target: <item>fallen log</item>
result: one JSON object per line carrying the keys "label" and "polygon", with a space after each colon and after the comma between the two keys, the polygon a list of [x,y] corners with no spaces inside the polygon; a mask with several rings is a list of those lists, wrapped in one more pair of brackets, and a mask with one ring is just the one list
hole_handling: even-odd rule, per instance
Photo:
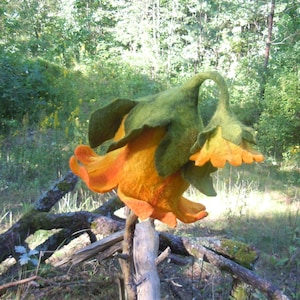
{"label": "fallen log", "polygon": [[85,232],[89,233],[93,222],[97,223],[97,226],[101,228],[101,233],[105,235],[111,234],[113,232],[120,230],[124,227],[124,222],[120,222],[104,216],[89,212],[83,211],[70,213],[58,214],[45,213],[43,212],[32,214],[34,213],[29,213],[24,216],[7,231],[0,236],[0,262],[12,255],[14,255],[14,246],[23,245],[27,237],[39,230],[44,229],[42,230],[62,229],[62,230],[50,237],[43,243],[35,249],[43,252],[42,261],[47,260],[58,247],[67,244],[72,240]]}
{"label": "fallen log", "polygon": [[44,212],[48,212],[63,196],[69,192],[74,190],[75,186],[78,181],[78,177],[71,172],[68,172],[65,176],[56,182],[50,189],[43,193],[39,199],[36,202],[34,206],[34,210]]}
{"label": "fallen log", "polygon": [[184,246],[186,250],[189,254],[193,256],[207,261],[221,270],[228,272],[240,279],[244,282],[259,290],[264,294],[268,296],[269,299],[278,300],[288,300],[288,297],[281,292],[279,288],[274,285],[269,281],[256,274],[252,271],[225,257],[221,254],[219,254],[203,246],[197,242],[197,238],[196,240],[189,238],[181,238]]}
{"label": "fallen log", "polygon": [[4,233],[0,235],[0,262],[12,255],[14,255],[15,246],[19,245],[23,245],[27,237],[34,233],[37,228],[31,221],[33,217],[38,215],[39,213],[43,213],[49,211],[53,205],[59,201],[64,195],[73,190],[78,180],[76,176],[73,173],[69,172],[63,178],[58,181],[46,192],[37,200],[33,208],[27,213],[23,216],[9,229]]}
{"label": "fallen log", "polygon": [[93,212],[86,212],[84,211],[61,214],[53,214],[49,213],[52,207],[66,194],[74,190],[78,179],[73,173],[69,172],[59,180],[37,200],[32,209],[21,217],[14,225],[5,232],[0,235],[0,263],[7,258],[11,256],[16,256],[15,250],[15,246],[24,245],[26,239],[40,229],[48,230],[55,229],[62,229],[53,235],[47,240],[35,249],[44,253],[41,259],[43,261],[50,257],[58,247],[67,244],[73,239],[85,232],[89,234],[92,241],[96,241],[90,229],[93,227],[99,232],[103,234],[108,234],[122,229],[125,223],[117,220],[121,219],[113,220],[102,215],[104,213],[112,216],[114,211],[123,206],[122,202],[116,197],[110,199]]}
{"label": "fallen log", "polygon": [[[226,247],[222,248],[222,239],[205,238],[188,238],[176,236],[168,233],[159,232],[159,245],[161,250],[169,247],[173,253],[186,256],[193,256],[208,262],[215,266],[219,269],[227,272],[268,296],[269,299],[278,300],[288,300],[289,298],[281,292],[279,288],[274,285],[268,280],[260,276],[253,271],[241,265],[233,260],[238,260],[241,264],[241,257],[246,257],[244,264],[249,265],[253,264],[257,258],[257,253],[255,256],[255,251],[249,257],[249,248],[246,244],[234,241],[231,241],[233,249],[239,249],[234,256]],[[74,253],[69,259],[64,261],[66,263],[76,264],[90,258],[95,255],[98,251],[97,247],[93,247],[93,254],[92,256],[88,245],[88,251],[84,248],[79,251]],[[115,249],[116,253],[121,251],[121,243]],[[114,241],[118,242],[123,231],[116,235],[118,238]],[[223,238],[226,242],[225,245],[228,245],[228,240]],[[112,246],[112,240],[110,240],[110,246]],[[104,258],[109,257],[104,254],[103,255]],[[106,246],[101,243],[102,248]]]}

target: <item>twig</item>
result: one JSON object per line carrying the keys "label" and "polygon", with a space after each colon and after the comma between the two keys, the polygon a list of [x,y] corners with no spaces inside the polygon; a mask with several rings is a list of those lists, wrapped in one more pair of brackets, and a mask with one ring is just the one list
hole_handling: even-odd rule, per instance
{"label": "twig", "polygon": [[158,265],[163,261],[168,258],[169,254],[170,256],[171,251],[170,247],[167,247],[157,258],[155,262],[156,264],[157,265]]}
{"label": "twig", "polygon": [[6,290],[8,288],[28,283],[32,281],[42,279],[42,278],[36,275],[34,276],[20,280],[12,282],[7,283],[0,286],[0,291],[2,290]]}

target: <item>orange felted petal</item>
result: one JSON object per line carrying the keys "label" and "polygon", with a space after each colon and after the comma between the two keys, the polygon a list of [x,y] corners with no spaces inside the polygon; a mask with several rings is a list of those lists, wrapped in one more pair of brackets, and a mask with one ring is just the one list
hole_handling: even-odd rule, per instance
{"label": "orange felted petal", "polygon": [[175,212],[176,215],[178,219],[185,223],[191,223],[206,217],[208,214],[205,210],[205,206],[200,203],[193,202],[183,197],[181,197],[179,202],[177,204],[177,208]]}
{"label": "orange felted petal", "polygon": [[118,195],[123,202],[132,210],[133,210],[136,215],[142,220],[144,220],[148,218],[152,215],[154,209],[148,202],[144,201],[131,197],[126,196],[122,191],[122,190],[119,186],[118,191]]}
{"label": "orange felted petal", "polygon": [[245,149],[245,150],[243,154],[242,158],[245,163],[252,163],[253,161],[253,160],[257,162],[261,162],[264,160],[264,156],[259,152],[252,148],[251,144],[245,141],[244,140],[241,144],[241,147]]}
{"label": "orange felted petal", "polygon": [[159,176],[155,166],[155,152],[159,143],[166,131],[162,128],[149,128],[144,130],[141,135],[130,141],[126,147],[127,154],[127,159],[124,165],[118,188],[118,193],[121,200],[129,207],[143,220],[149,217],[157,219],[165,223],[171,227],[175,227],[177,222],[176,218],[189,223],[200,219],[208,214],[203,212],[204,206],[187,200],[181,196],[189,185],[182,177],[180,171],[166,177]]}
{"label": "orange felted petal", "polygon": [[167,212],[163,211],[155,210],[151,217],[155,219],[159,220],[164,223],[168,225],[169,227],[174,228],[176,227],[177,223],[177,219],[173,212]]}
{"label": "orange felted petal", "polygon": [[239,166],[243,163],[252,163],[255,159],[255,161],[260,162],[263,160],[263,156],[258,152],[253,149],[250,144],[244,141],[239,146],[229,141],[225,140],[222,136],[222,131],[221,127],[218,127],[214,135],[207,140],[201,149],[189,158],[194,161],[196,166],[202,166],[210,160],[214,167],[223,168],[227,160],[231,165],[235,166]]}
{"label": "orange felted petal", "polygon": [[[127,144],[126,149],[128,154],[122,173],[120,180],[119,189],[120,198],[125,202],[129,199],[134,199],[146,202],[150,205],[149,209],[149,213],[144,216],[139,215],[138,210],[131,207],[137,214],[140,217],[144,218],[150,216],[150,206],[153,211],[158,204],[166,211],[170,211],[170,207],[167,200],[163,201],[166,188],[169,179],[161,177],[157,173],[155,165],[155,153],[158,143],[165,134],[165,130],[161,128],[150,128],[144,130],[142,134]],[[123,194],[126,197],[122,197]]]}
{"label": "orange felted petal", "polygon": [[71,170],[83,180],[91,190],[96,191],[94,192],[104,193],[111,190],[117,186],[119,182],[119,178],[120,172],[123,166],[126,154],[123,148],[110,152],[104,156],[100,156],[95,153],[89,146],[81,145],[75,149],[75,156],[71,157],[70,162],[70,166]]}
{"label": "orange felted petal", "polygon": [[119,187],[118,192],[118,194],[120,198],[141,220],[146,220],[146,219],[151,217],[152,218],[157,219],[171,227],[175,228],[177,223],[176,216],[171,212],[162,210],[157,207],[154,207],[149,203],[145,201],[126,196],[125,193],[124,195],[122,191]]}
{"label": "orange felted petal", "polygon": [[[71,157],[69,164],[72,171],[82,179],[87,185],[90,189],[96,192],[103,193],[110,191],[118,185],[120,172],[123,166],[126,159],[126,153],[125,148],[120,148],[116,150],[112,151],[105,155],[101,156],[94,152],[89,146],[85,145],[79,145],[74,152],[75,155]],[[125,135],[124,128],[124,122],[126,117],[124,117],[121,124],[114,137],[114,140],[117,140],[121,138]]]}

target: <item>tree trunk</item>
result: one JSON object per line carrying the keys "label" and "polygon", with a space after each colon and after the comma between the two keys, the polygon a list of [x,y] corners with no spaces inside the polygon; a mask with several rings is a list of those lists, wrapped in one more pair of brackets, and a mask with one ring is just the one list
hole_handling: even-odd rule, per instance
{"label": "tree trunk", "polygon": [[270,54],[270,51],[272,40],[273,22],[275,10],[275,0],[271,0],[271,5],[270,12],[268,18],[268,33],[267,37],[266,44],[264,59],[262,75],[260,90],[260,101],[264,100],[265,88],[265,87],[267,80],[268,66]]}
{"label": "tree trunk", "polygon": [[270,49],[272,41],[273,22],[275,9],[275,0],[271,0],[271,4],[270,13],[268,19],[268,34],[266,44],[265,54],[264,63],[263,68],[264,66],[264,71],[266,71],[268,67],[268,65],[270,54]]}

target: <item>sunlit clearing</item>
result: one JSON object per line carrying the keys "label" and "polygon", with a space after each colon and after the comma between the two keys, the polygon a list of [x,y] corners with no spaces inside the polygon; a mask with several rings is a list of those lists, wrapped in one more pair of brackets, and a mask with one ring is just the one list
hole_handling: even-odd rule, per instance
{"label": "sunlit clearing", "polygon": [[223,220],[231,217],[244,217],[249,218],[267,217],[279,213],[284,213],[288,212],[296,215],[300,208],[300,204],[297,201],[287,204],[288,200],[286,195],[280,192],[275,191],[263,192],[253,189],[252,191],[250,186],[237,186],[229,191],[223,190],[217,192],[217,197],[208,197],[200,193],[193,187],[191,187],[186,191],[185,196],[191,200],[196,202],[200,202],[206,206],[206,209],[209,214],[205,221],[212,221]]}

